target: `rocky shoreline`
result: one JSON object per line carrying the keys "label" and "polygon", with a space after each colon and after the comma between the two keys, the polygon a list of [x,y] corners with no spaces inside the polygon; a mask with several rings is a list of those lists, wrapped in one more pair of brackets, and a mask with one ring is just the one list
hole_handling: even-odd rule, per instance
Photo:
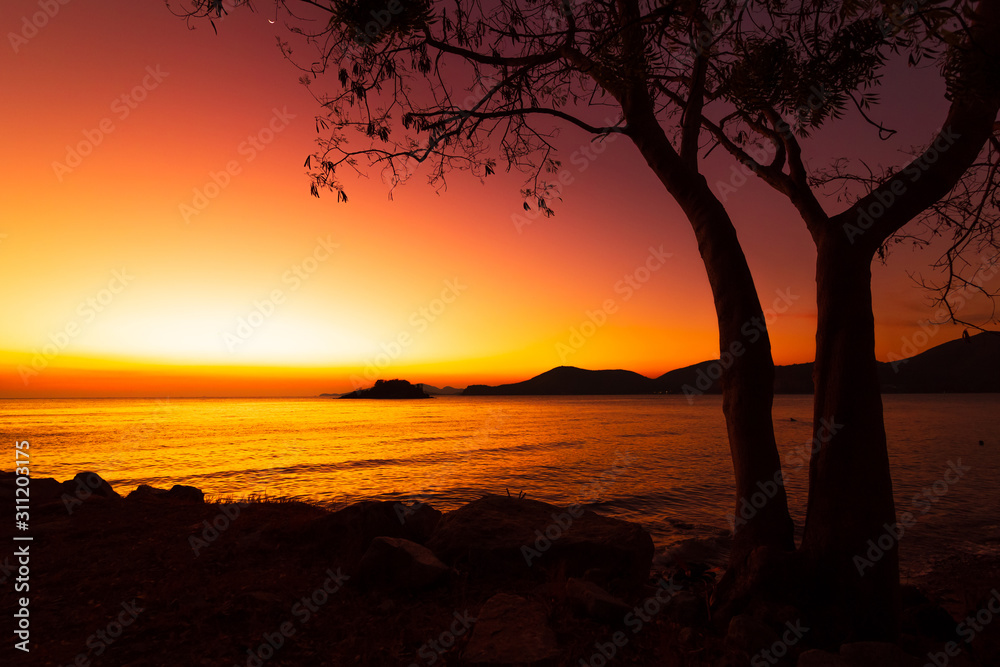
{"label": "rocky shoreline", "polygon": [[[31,652],[14,655],[17,664],[60,665],[404,665],[669,665],[923,666],[938,652],[952,665],[997,665],[999,624],[987,627],[955,657],[942,652],[956,634],[957,620],[918,589],[904,586],[904,632],[900,646],[862,642],[839,647],[815,646],[809,620],[792,608],[763,604],[726,619],[712,619],[710,601],[719,572],[695,544],[655,557],[652,539],[641,526],[573,506],[559,507],[523,497],[485,496],[446,514],[426,505],[366,500],[333,512],[298,502],[207,502],[199,489],[177,485],[168,490],[142,486],[123,497],[95,473],[81,473],[70,481],[31,480]],[[14,608],[13,575],[8,554],[0,552],[4,608]],[[0,497],[5,507],[13,508],[14,476],[0,473]],[[2,531],[11,545],[12,515]]]}

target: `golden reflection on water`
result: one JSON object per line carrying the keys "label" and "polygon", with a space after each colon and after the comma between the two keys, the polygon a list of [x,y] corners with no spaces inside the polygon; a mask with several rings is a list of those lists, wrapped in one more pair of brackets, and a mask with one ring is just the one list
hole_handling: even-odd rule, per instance
{"label": "golden reflection on water", "polygon": [[[124,494],[141,483],[164,487],[177,483],[194,485],[215,496],[271,495],[335,505],[363,498],[420,499],[446,510],[486,493],[525,492],[530,497],[562,504],[585,502],[604,512],[645,523],[661,541],[670,541],[677,531],[709,534],[728,527],[725,517],[733,502],[732,472],[719,396],[700,397],[692,406],[683,396],[625,397],[442,397],[424,401],[367,401],[324,399],[117,399],[10,400],[0,405],[6,439],[27,438],[32,442],[33,476],[66,479],[83,470],[95,470]],[[992,417],[1000,406],[1000,395],[885,397],[897,505],[904,510],[922,487],[935,482],[957,456],[973,468],[966,481],[940,500],[926,521],[948,531],[958,529],[949,513],[998,513],[1000,497],[994,492],[1000,482],[999,430]],[[779,446],[786,455],[810,440],[811,396],[778,396],[774,414]],[[800,525],[803,520],[807,470],[786,470],[792,513]]]}

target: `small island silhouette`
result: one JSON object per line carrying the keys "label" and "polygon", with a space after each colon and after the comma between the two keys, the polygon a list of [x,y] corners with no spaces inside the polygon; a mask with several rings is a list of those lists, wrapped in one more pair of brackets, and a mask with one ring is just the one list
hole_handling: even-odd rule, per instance
{"label": "small island silhouette", "polygon": [[340,398],[356,399],[360,398],[369,399],[421,399],[432,398],[423,389],[421,384],[414,385],[405,380],[395,379],[386,381],[381,379],[376,381],[373,387],[366,389],[360,389],[340,396]]}

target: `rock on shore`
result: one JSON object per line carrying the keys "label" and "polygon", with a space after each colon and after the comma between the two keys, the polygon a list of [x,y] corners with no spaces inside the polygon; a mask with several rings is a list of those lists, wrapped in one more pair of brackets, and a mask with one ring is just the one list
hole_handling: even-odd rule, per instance
{"label": "rock on shore", "polygon": [[[123,497],[96,473],[80,473],[71,480],[31,479],[31,528],[45,548],[32,549],[33,628],[48,641],[31,649],[41,664],[73,664],[91,632],[104,626],[124,599],[143,609],[140,621],[107,651],[113,664],[175,665],[253,664],[268,652],[282,652],[275,664],[577,665],[620,664],[712,667],[754,664],[849,667],[917,666],[913,656],[938,649],[954,625],[945,611],[917,593],[904,588],[903,647],[871,643],[846,644],[835,649],[818,642],[811,620],[792,607],[760,604],[725,618],[710,606],[715,574],[698,562],[720,550],[694,541],[669,551],[650,571],[654,544],[643,527],[588,511],[521,498],[486,496],[445,514],[423,503],[361,501],[333,512],[303,503],[205,503],[202,491],[177,484],[168,490],[142,486]],[[0,473],[0,498],[15,498],[17,477]],[[188,647],[180,660],[170,651],[175,646]],[[290,628],[276,646],[279,628]]]}

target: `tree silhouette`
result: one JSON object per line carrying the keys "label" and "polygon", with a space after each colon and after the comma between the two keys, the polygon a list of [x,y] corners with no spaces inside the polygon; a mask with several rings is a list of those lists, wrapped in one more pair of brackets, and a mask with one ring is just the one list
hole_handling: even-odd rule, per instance
{"label": "tree silhouette", "polygon": [[[689,219],[709,279],[718,320],[720,352],[733,360],[722,374],[723,404],[736,480],[737,504],[782,477],[771,417],[774,368],[766,329],[753,343],[741,333],[747,323],[764,321],[756,288],[728,210],[703,173],[704,155],[720,147],[794,205],[817,245],[817,345],[814,435],[807,522],[797,556],[783,485],[754,516],[737,525],[729,570],[720,587],[717,608],[731,614],[756,597],[780,590],[773,577],[797,567],[805,583],[787,593],[823,616],[836,638],[893,638],[897,631],[898,563],[895,545],[865,569],[854,558],[896,521],[875,360],[870,264],[894,242],[950,233],[955,241],[942,258],[946,278],[939,295],[943,302],[960,282],[975,283],[969,252],[992,245],[997,199],[996,141],[990,144],[1000,102],[1000,3],[959,0],[565,0],[432,3],[428,0],[277,0],[290,36],[278,42],[317,99],[318,148],[306,161],[314,196],[327,189],[346,201],[344,171],[380,172],[390,189],[419,173],[440,188],[453,168],[487,178],[500,168],[525,171],[524,208],[550,216],[560,191],[554,135],[560,127],[573,126],[598,140],[624,135]],[[941,132],[900,171],[876,174],[850,155],[822,170],[808,170],[801,139],[849,113],[860,114],[881,136],[892,132],[872,116],[884,68],[895,57],[940,63],[951,104]],[[212,19],[227,11],[220,0],[189,0],[185,16]],[[825,209],[838,198],[847,208],[832,216]]]}
{"label": "tree silhouette", "polygon": [[[765,37],[740,40],[735,50],[743,55],[720,82],[736,111],[717,123],[702,122],[713,139],[795,206],[817,246],[817,346],[815,367],[814,440],[807,516],[801,551],[812,574],[810,598],[817,607],[831,611],[824,623],[845,637],[894,637],[897,631],[898,561],[897,540],[877,558],[866,558],[871,543],[897,531],[875,354],[870,265],[876,256],[884,260],[888,247],[908,239],[924,244],[933,236],[950,234],[952,241],[937,264],[946,273],[938,294],[954,321],[958,321],[951,295],[967,287],[994,297],[975,276],[996,262],[998,140],[993,136],[1000,102],[1000,4],[985,2],[816,2],[805,21],[773,12],[763,21]],[[887,54],[906,52],[912,63],[929,56],[940,61],[950,107],[940,129],[906,166],[876,175],[857,159],[842,158],[829,169],[810,174],[805,167],[800,141],[779,112],[806,89],[828,91],[826,104],[813,106],[798,135],[822,128],[824,110],[835,116],[850,103],[883,134],[891,131],[868,116]],[[850,205],[832,216],[825,210],[819,195],[830,186]],[[774,157],[769,163],[754,158],[741,143],[746,144],[768,144]],[[796,34],[797,50],[788,49],[787,35]]]}

